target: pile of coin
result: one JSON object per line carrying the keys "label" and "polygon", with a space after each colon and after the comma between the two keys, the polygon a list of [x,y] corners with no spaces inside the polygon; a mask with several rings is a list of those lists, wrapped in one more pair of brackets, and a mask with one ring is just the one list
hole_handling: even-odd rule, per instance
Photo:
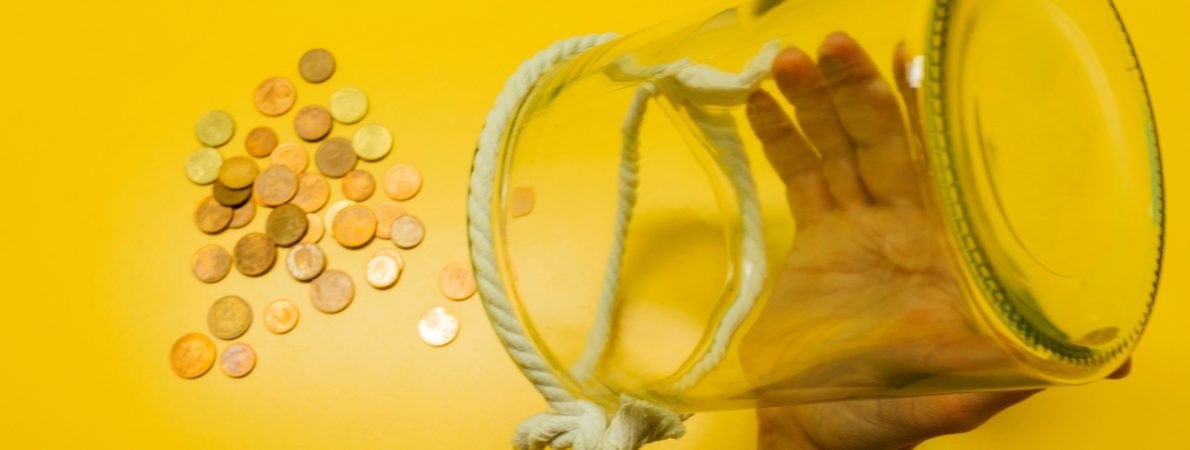
{"label": "pile of coin", "polygon": [[[312,103],[298,108],[293,119],[293,131],[299,141],[281,142],[276,131],[264,125],[251,129],[244,138],[245,155],[226,156],[220,149],[230,142],[236,131],[235,119],[224,111],[211,111],[200,117],[194,131],[202,147],[192,152],[186,161],[186,175],[194,184],[211,186],[210,194],[199,201],[193,212],[195,225],[203,233],[213,235],[248,226],[255,219],[257,206],[269,209],[263,232],[248,232],[239,238],[231,252],[215,243],[198,248],[191,260],[192,274],[202,283],[216,283],[226,278],[233,267],[243,275],[256,278],[270,271],[278,258],[278,247],[288,249],[283,266],[295,281],[309,284],[310,305],[323,314],[337,314],[350,306],[357,288],[348,270],[328,268],[326,255],[319,245],[329,226],[331,236],[343,249],[360,249],[376,239],[390,240],[395,248],[378,250],[362,270],[365,280],[377,290],[394,287],[406,267],[400,251],[417,248],[425,236],[425,225],[399,202],[412,199],[422,190],[422,172],[408,163],[393,164],[378,182],[371,172],[356,167],[359,161],[380,162],[389,154],[394,142],[390,131],[380,124],[365,124],[356,129],[351,138],[332,136],[335,124],[354,124],[364,119],[370,109],[367,95],[358,88],[345,87],[332,94],[328,107]],[[226,341],[235,341],[247,332],[253,321],[253,309],[247,300],[233,295],[217,299],[208,310],[207,325],[211,336]],[[208,371],[215,361],[216,344],[203,333],[189,333],[176,340],[171,351],[171,365],[177,376],[195,379]],[[254,107],[265,117],[281,117],[295,108],[298,88],[288,78],[277,76],[262,81],[253,92]],[[428,308],[418,322],[419,335],[430,346],[444,346],[455,340],[459,327],[458,317],[445,305]],[[473,297],[477,287],[469,263],[449,262],[438,277],[441,294],[452,301]],[[293,330],[301,317],[299,306],[287,299],[277,299],[265,306],[260,320],[271,333],[283,334]],[[256,351],[245,342],[231,342],[220,355],[220,365],[226,374],[237,379],[250,373],[256,365]],[[309,83],[324,83],[335,73],[335,58],[323,48],[306,51],[299,63],[300,76]],[[338,180],[345,200],[332,203],[321,216],[317,214],[330,202],[330,180]],[[389,198],[372,206],[365,204],[379,188]],[[317,144],[313,159],[317,173],[307,170],[311,159],[304,144]]]}

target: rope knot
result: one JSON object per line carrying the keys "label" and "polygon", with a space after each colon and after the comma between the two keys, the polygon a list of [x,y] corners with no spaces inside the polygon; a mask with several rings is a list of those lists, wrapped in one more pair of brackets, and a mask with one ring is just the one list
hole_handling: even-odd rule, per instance
{"label": "rope knot", "polygon": [[620,407],[609,421],[606,412],[596,404],[585,400],[578,400],[565,412],[546,412],[529,417],[518,426],[514,438],[514,446],[519,450],[542,450],[547,444],[554,449],[595,450],[635,450],[648,443],[661,440],[681,437],[685,431],[684,421],[689,415],[680,415],[645,401],[622,395]]}

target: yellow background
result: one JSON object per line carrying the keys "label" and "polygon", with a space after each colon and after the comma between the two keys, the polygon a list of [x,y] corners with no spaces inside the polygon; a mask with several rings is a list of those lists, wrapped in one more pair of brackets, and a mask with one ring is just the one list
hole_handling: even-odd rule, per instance
{"label": "yellow background", "polygon": [[[9,2],[0,8],[0,122],[4,132],[0,186],[4,201],[0,328],[5,346],[0,382],[0,439],[4,447],[203,448],[307,448],[506,449],[515,423],[545,406],[496,341],[477,298],[453,304],[436,293],[436,275],[444,263],[467,258],[464,205],[470,158],[484,115],[506,77],[522,59],[559,38],[592,32],[637,30],[672,15],[674,1],[608,0],[599,2],[520,1],[374,2],[291,1],[266,4],[240,1],[178,2]],[[365,254],[327,245],[331,265],[351,271],[358,282],[354,305],[330,317],[312,311],[304,287],[277,268],[258,281],[233,273],[223,283],[202,286],[189,275],[189,255],[209,238],[194,230],[190,215],[195,202],[206,190],[185,181],[182,161],[195,146],[192,124],[207,109],[225,109],[238,119],[238,133],[225,152],[240,153],[246,129],[267,123],[292,140],[290,117],[269,120],[253,111],[250,94],[260,79],[279,74],[298,81],[299,104],[324,103],[334,89],[352,84],[366,91],[374,106],[364,122],[384,124],[395,134],[395,150],[383,163],[363,165],[377,173],[397,161],[413,162],[425,172],[426,189],[407,206],[429,226],[423,246],[406,253],[408,269],[396,288],[381,293],[361,283]],[[1149,78],[1165,152],[1169,234],[1167,263],[1155,320],[1135,358],[1135,373],[1126,380],[1049,391],[1005,413],[973,433],[928,442],[924,449],[1186,448],[1190,409],[1190,351],[1187,220],[1178,200],[1189,195],[1190,90],[1185,87],[1188,39],[1182,34],[1190,9],[1184,2],[1118,0]],[[209,302],[229,292],[245,296],[257,311],[275,297],[291,297],[303,311],[303,320],[290,335],[273,336],[256,323],[243,338],[260,353],[257,371],[238,381],[214,371],[196,380],[182,380],[170,372],[166,357],[173,340],[189,331],[203,331]],[[695,415],[687,438],[650,447],[660,449],[754,448],[755,431],[751,411]],[[424,309],[448,303],[461,314],[462,334],[452,346],[434,350],[418,341],[415,320]],[[316,45],[331,49],[340,63],[334,78],[321,86],[300,82],[295,64],[303,51]],[[229,248],[243,230],[213,239]],[[715,0],[677,2],[699,8]],[[250,228],[263,228],[263,209]]]}

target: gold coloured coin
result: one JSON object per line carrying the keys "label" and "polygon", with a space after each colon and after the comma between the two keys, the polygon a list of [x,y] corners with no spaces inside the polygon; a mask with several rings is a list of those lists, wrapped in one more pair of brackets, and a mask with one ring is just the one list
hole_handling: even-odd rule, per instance
{"label": "gold coloured coin", "polygon": [[286,142],[278,145],[273,151],[270,156],[270,163],[273,165],[278,165],[287,167],[296,174],[300,174],[304,173],[308,165],[309,157],[307,152],[301,144],[294,142]]}
{"label": "gold coloured coin", "polygon": [[330,314],[340,312],[350,304],[354,295],[354,285],[350,277],[344,272],[334,269],[325,271],[311,283],[310,294],[312,304],[319,311]]}
{"label": "gold coloured coin", "polygon": [[223,160],[222,156],[218,150],[207,147],[202,147],[192,152],[187,159],[186,164],[186,175],[194,184],[205,185],[213,182],[217,179]]}
{"label": "gold coloured coin", "polygon": [[308,141],[316,141],[321,139],[331,132],[332,124],[332,119],[330,113],[323,107],[316,105],[308,105],[299,110],[294,120],[294,125],[296,133],[301,139]]}
{"label": "gold coloured coin", "polygon": [[317,245],[309,243],[302,243],[295,246],[289,253],[287,259],[287,269],[291,276],[297,280],[302,281],[309,281],[320,275],[325,268],[326,262],[325,255]]}
{"label": "gold coloured coin", "polygon": [[219,203],[214,197],[206,197],[200,201],[196,207],[194,215],[195,223],[199,230],[205,233],[210,234],[218,233],[226,229],[232,218],[233,213],[232,209]]}
{"label": "gold coloured coin", "polygon": [[221,359],[221,367],[224,373],[229,376],[235,378],[240,378],[246,375],[252,371],[256,363],[256,355],[252,347],[242,342],[237,342],[228,346],[223,353]]}
{"label": "gold coloured coin", "polygon": [[297,192],[290,201],[290,203],[298,206],[308,213],[316,212],[324,206],[329,199],[330,193],[330,189],[326,179],[319,175],[311,173],[303,173],[298,180]]}
{"label": "gold coloured coin", "polygon": [[307,232],[299,242],[300,243],[319,243],[324,234],[324,225],[322,219],[318,216],[314,214],[306,214],[307,220],[308,221]]}
{"label": "gold coloured coin", "polygon": [[218,179],[222,184],[231,189],[241,189],[250,186],[253,182],[258,174],[259,170],[255,162],[247,157],[243,156],[235,156],[224,161],[221,167]]}
{"label": "gold coloured coin", "polygon": [[376,255],[385,255],[392,258],[397,262],[398,268],[402,270],[405,268],[405,264],[403,258],[398,251],[390,249],[381,249],[376,252]]}
{"label": "gold coloured coin", "polygon": [[395,245],[403,249],[410,249],[416,247],[424,238],[425,231],[422,223],[417,217],[410,214],[406,214],[393,221],[390,232],[390,238]]}
{"label": "gold coloured coin", "polygon": [[258,111],[267,116],[274,117],[282,115],[291,109],[295,103],[297,94],[294,84],[287,78],[276,76],[265,79],[255,89],[253,98],[254,104]]}
{"label": "gold coloured coin", "polygon": [[212,195],[215,200],[223,206],[232,207],[236,207],[246,203],[248,199],[252,196],[252,190],[251,186],[239,189],[230,189],[217,180],[212,186]]}
{"label": "gold coloured coin", "polygon": [[387,128],[377,124],[369,124],[361,127],[354,133],[352,142],[356,153],[360,158],[369,161],[376,161],[385,157],[389,152],[393,143],[393,139],[391,134]]}
{"label": "gold coloured coin", "polygon": [[256,205],[251,202],[244,202],[244,204],[234,208],[232,218],[228,226],[231,229],[238,229],[248,225],[255,218]]}
{"label": "gold coloured coin", "polygon": [[296,243],[305,235],[308,225],[306,214],[300,207],[290,204],[286,204],[277,207],[271,211],[266,223],[266,231],[270,239],[279,246],[287,247]]}
{"label": "gold coloured coin", "polygon": [[376,237],[388,240],[391,236],[391,229],[393,221],[406,214],[405,209],[396,202],[386,201],[374,206],[373,213],[377,220]]}
{"label": "gold coloured coin", "polygon": [[199,281],[206,283],[214,283],[220,281],[229,273],[232,262],[230,253],[221,246],[214,244],[209,244],[200,248],[192,257],[192,272]]}
{"label": "gold coloured coin", "polygon": [[334,58],[329,51],[319,48],[308,50],[301,58],[299,64],[299,71],[302,77],[308,82],[317,84],[325,81],[333,75],[336,66]]}
{"label": "gold coloured coin", "polygon": [[375,189],[375,181],[371,173],[361,169],[357,169],[349,172],[342,178],[341,185],[344,196],[349,199],[357,202],[361,202],[370,198]]}
{"label": "gold coloured coin", "polygon": [[372,212],[366,205],[354,204],[344,208],[336,214],[332,223],[332,236],[343,246],[349,248],[358,248],[368,243],[374,237],[376,224],[376,220]]}
{"label": "gold coloured coin", "polygon": [[298,177],[289,168],[284,166],[274,165],[267,168],[259,174],[253,186],[254,194],[260,197],[262,203],[267,206],[274,206],[281,205],[291,200],[298,191]]}
{"label": "gold coloured coin", "polygon": [[414,166],[404,163],[399,163],[391,167],[386,173],[383,180],[384,189],[391,198],[402,201],[411,199],[418,193],[422,185],[422,177],[420,171]]}
{"label": "gold coloured coin", "polygon": [[344,138],[340,137],[335,137],[329,139],[321,144],[317,150],[315,156],[315,163],[319,170],[325,175],[332,178],[338,178],[343,176],[355,168],[357,161],[357,157],[352,148],[351,142]]}
{"label": "gold coloured coin", "polygon": [[226,296],[213,303],[208,312],[208,326],[212,335],[223,340],[232,340],[244,334],[250,326],[252,321],[252,314],[250,306],[242,298],[235,296]]}
{"label": "gold coloured coin", "polygon": [[300,312],[295,304],[285,299],[278,299],[267,305],[262,314],[262,321],[267,329],[271,332],[277,334],[283,334],[292,330],[296,325],[300,319]]}
{"label": "gold coloured coin", "polygon": [[390,253],[381,253],[377,252],[369,261],[366,266],[366,279],[372,286],[378,289],[386,289],[394,285],[400,276],[402,270],[402,266],[397,259],[393,258]]}
{"label": "gold coloured coin", "polygon": [[421,339],[430,346],[440,347],[449,344],[454,341],[458,334],[460,326],[458,316],[448,307],[438,306],[429,309],[423,313],[418,323],[418,329]]}
{"label": "gold coloured coin", "polygon": [[333,118],[338,121],[345,124],[352,124],[357,122],[363,118],[366,114],[369,106],[367,96],[360,90],[353,87],[347,87],[339,90],[332,94],[330,104],[330,111]]}
{"label": "gold coloured coin", "polygon": [[244,275],[255,277],[265,273],[275,264],[276,254],[276,246],[265,233],[253,232],[242,237],[237,243],[234,249],[234,260],[236,268]]}
{"label": "gold coloured coin", "polygon": [[224,145],[230,140],[234,133],[235,127],[234,121],[230,115],[224,111],[214,110],[206,113],[200,117],[195,129],[198,140],[204,145],[208,147],[218,147]]}
{"label": "gold coloured coin", "polygon": [[514,217],[521,217],[527,215],[533,210],[535,201],[535,192],[533,188],[529,187],[516,187],[511,190],[509,197],[509,212]]}
{"label": "gold coloured coin", "polygon": [[189,333],[179,338],[172,346],[170,356],[170,362],[173,372],[182,378],[196,378],[206,373],[213,364],[216,352],[215,344],[209,337],[199,333]]}
{"label": "gold coloured coin", "polygon": [[340,200],[331,205],[325,212],[324,221],[324,225],[329,224],[333,225],[335,218],[339,211],[356,203],[347,200]]}
{"label": "gold coloured coin", "polygon": [[477,287],[470,263],[454,261],[448,264],[444,267],[440,274],[439,281],[439,287],[444,296],[452,300],[464,300],[472,296],[475,292]]}
{"label": "gold coloured coin", "polygon": [[278,144],[278,138],[275,132],[270,128],[262,126],[252,129],[245,138],[245,146],[247,153],[257,158],[263,158],[268,156],[274,151]]}

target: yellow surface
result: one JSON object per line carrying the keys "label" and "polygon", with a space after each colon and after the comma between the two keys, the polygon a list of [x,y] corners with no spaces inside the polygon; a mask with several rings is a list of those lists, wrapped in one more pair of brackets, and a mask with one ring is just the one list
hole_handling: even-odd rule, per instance
{"label": "yellow surface", "polygon": [[[174,2],[59,4],[48,2],[7,3],[0,15],[3,150],[4,246],[2,337],[6,345],[0,383],[0,431],[5,447],[126,448],[373,448],[436,449],[506,448],[514,424],[545,405],[499,347],[476,298],[456,304],[442,298],[435,288],[438,270],[449,261],[467,258],[464,201],[470,157],[483,117],[506,77],[521,60],[554,40],[580,33],[635,30],[671,16],[673,1],[612,0],[567,6],[568,2],[376,2],[372,5],[301,1],[261,5],[219,1],[183,7]],[[230,246],[243,230],[209,238],[193,229],[190,210],[205,190],[189,183],[182,172],[185,158],[196,146],[193,123],[207,109],[226,109],[239,123],[228,154],[241,153],[245,131],[262,123],[276,127],[284,140],[292,139],[291,114],[268,120],[251,108],[251,90],[269,75],[287,75],[299,86],[299,104],[326,103],[334,89],[351,85],[366,91],[373,106],[361,124],[381,123],[394,132],[395,149],[383,162],[361,164],[375,173],[400,160],[420,166],[427,182],[421,194],[406,205],[428,225],[426,242],[406,255],[407,269],[397,287],[383,293],[366,286],[360,274],[369,251],[351,253],[328,243],[330,266],[350,270],[358,283],[355,303],[340,315],[324,316],[308,305],[305,288],[277,268],[259,280],[232,273],[224,283],[203,286],[189,275],[189,256],[209,240]],[[1188,217],[1177,201],[1189,194],[1190,92],[1184,85],[1188,39],[1181,34],[1190,6],[1154,0],[1119,0],[1150,81],[1166,158],[1169,235],[1167,264],[1157,312],[1128,380],[1050,391],[1002,415],[974,433],[929,442],[924,449],[1171,448],[1186,442],[1183,427],[1190,422],[1190,370],[1187,248]],[[170,372],[166,357],[173,340],[189,331],[204,331],[206,309],[213,300],[229,292],[244,296],[257,311],[276,297],[289,297],[302,308],[303,320],[290,335],[272,336],[257,322],[242,339],[258,350],[259,367],[245,379],[233,380],[216,371],[196,380],[182,380]],[[750,411],[696,415],[684,440],[651,447],[658,449],[752,448],[755,434]],[[458,310],[463,330],[454,345],[434,350],[417,339],[416,319],[424,309],[446,303]],[[298,78],[297,59],[314,45],[333,50],[340,66],[329,82],[313,87]],[[682,1],[692,7],[713,4],[713,0]],[[335,135],[349,136],[354,126],[336,128]],[[250,228],[263,228],[263,209]]]}

